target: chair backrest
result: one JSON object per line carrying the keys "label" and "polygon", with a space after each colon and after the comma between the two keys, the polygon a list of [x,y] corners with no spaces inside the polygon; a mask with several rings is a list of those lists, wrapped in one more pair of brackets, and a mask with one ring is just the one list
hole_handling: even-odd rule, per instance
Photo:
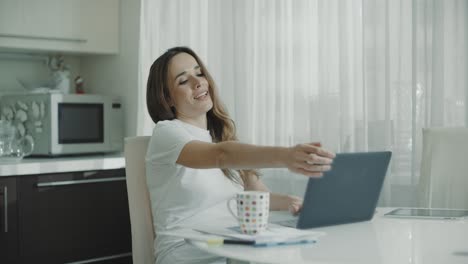
{"label": "chair backrest", "polygon": [[125,147],[124,149],[126,165],[126,179],[130,214],[132,241],[132,253],[133,263],[150,264],[154,264],[155,259],[153,246],[155,237],[152,218],[150,199],[147,187],[146,178],[145,158],[150,137],[148,136],[133,137],[125,138]]}
{"label": "chair backrest", "polygon": [[423,150],[419,186],[419,206],[424,207],[437,208],[468,209],[468,193],[466,189],[468,185],[468,128],[427,128],[423,130]]}

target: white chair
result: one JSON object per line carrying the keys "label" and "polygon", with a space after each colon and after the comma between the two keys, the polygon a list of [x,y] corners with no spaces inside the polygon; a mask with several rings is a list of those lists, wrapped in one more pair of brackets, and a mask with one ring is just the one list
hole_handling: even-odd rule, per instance
{"label": "white chair", "polygon": [[423,148],[419,186],[419,207],[437,208],[468,209],[468,128],[428,128],[423,130]]}
{"label": "white chair", "polygon": [[146,182],[146,178],[145,157],[150,136],[133,137],[125,138],[125,148],[124,148],[126,167],[126,179],[130,214],[132,241],[132,253],[133,263],[142,264],[154,264],[155,260],[153,247],[155,235],[153,225],[151,208],[149,195]]}

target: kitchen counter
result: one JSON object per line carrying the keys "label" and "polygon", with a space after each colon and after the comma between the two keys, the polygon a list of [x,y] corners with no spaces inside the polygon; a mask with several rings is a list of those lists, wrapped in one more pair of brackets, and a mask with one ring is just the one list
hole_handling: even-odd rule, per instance
{"label": "kitchen counter", "polygon": [[35,174],[56,173],[80,171],[106,170],[124,168],[125,166],[125,161],[123,153],[116,153],[118,154],[95,155],[91,155],[67,157],[41,158],[36,157],[32,158],[24,158],[20,163],[0,163],[0,177],[9,176],[30,175]]}

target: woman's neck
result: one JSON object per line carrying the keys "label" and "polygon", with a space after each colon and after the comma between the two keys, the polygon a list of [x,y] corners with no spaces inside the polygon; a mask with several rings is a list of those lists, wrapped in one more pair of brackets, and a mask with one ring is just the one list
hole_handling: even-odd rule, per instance
{"label": "woman's neck", "polygon": [[207,130],[207,119],[206,115],[203,115],[197,118],[189,118],[180,116],[176,118],[186,123],[193,125],[202,129]]}

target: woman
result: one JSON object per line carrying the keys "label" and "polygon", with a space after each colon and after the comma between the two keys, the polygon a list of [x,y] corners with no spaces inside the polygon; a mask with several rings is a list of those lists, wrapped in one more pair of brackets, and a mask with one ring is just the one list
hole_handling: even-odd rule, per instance
{"label": "woman", "polygon": [[[191,49],[184,47],[177,47],[168,50],[155,61],[150,70],[147,87],[147,103],[149,114],[156,124],[149,145],[146,159],[147,179],[152,206],[154,224],[156,232],[180,226],[188,226],[203,222],[204,220],[226,214],[225,201],[243,189],[269,191],[259,178],[255,168],[285,167],[293,172],[313,177],[320,177],[324,171],[329,170],[334,154],[321,148],[320,144],[302,144],[292,147],[275,147],[244,144],[237,141],[234,123],[229,117],[219,99],[214,82],[201,60]],[[223,259],[200,251],[178,238],[161,235],[156,235],[155,246],[157,259],[155,263],[224,263]],[[299,197],[277,194],[270,194],[270,210],[289,210],[296,215],[302,207],[302,201]]]}

